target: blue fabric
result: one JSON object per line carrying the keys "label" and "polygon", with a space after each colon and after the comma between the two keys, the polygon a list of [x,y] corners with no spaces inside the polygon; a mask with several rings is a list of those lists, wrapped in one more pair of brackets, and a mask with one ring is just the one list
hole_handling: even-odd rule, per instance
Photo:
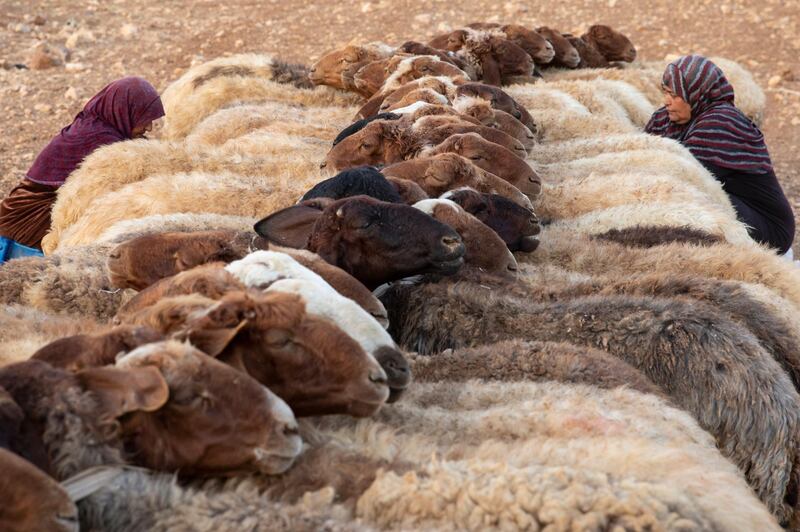
{"label": "blue fabric", "polygon": [[0,236],[0,264],[12,259],[17,258],[35,256],[44,256],[42,251],[37,249],[28,247],[18,243],[11,239]]}

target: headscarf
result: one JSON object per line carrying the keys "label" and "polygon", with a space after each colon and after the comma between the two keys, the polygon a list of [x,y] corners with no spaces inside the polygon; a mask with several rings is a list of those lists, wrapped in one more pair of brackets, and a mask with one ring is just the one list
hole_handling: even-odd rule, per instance
{"label": "headscarf", "polygon": [[155,88],[144,79],[137,77],[127,77],[110,83],[89,101],[69,126],[65,127],[42,151],[37,157],[27,174],[28,179],[36,183],[58,187],[63,184],[68,176],[86,157],[100,146],[132,138],[132,130],[164,116],[164,110],[159,96]]}
{"label": "headscarf", "polygon": [[665,106],[658,109],[645,127],[645,132],[675,139],[687,147],[699,162],[740,171],[761,174],[773,171],[771,160],[762,133],[757,126],[734,105],[734,91],[721,69],[705,57],[698,55],[688,55],[675,60],[667,66],[662,78],[662,85],[691,105],[691,118],[687,124],[677,124],[670,121]]}

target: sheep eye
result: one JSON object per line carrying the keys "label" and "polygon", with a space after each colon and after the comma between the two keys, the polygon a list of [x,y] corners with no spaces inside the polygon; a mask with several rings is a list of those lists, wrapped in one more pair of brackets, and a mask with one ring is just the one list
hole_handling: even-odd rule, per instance
{"label": "sheep eye", "polygon": [[478,155],[473,155],[475,156],[470,156],[469,159],[474,161],[481,160],[482,158],[482,157]]}
{"label": "sheep eye", "polygon": [[291,337],[287,331],[278,329],[271,329],[265,334],[264,341],[272,347],[283,347],[289,345],[291,342]]}
{"label": "sheep eye", "polygon": [[362,149],[370,149],[374,146],[372,144],[366,143],[362,143],[360,147]]}

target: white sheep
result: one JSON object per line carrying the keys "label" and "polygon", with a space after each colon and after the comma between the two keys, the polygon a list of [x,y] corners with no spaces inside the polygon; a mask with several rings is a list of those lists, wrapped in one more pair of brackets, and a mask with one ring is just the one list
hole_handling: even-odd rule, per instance
{"label": "white sheep", "polygon": [[183,139],[203,119],[227,104],[237,102],[279,101],[314,106],[330,105],[343,107],[356,105],[360,98],[356,95],[321,86],[310,89],[296,88],[286,84],[277,83],[273,80],[275,60],[269,56],[250,54],[242,54],[213,60],[190,69],[168,87],[161,96],[166,114],[164,134],[167,139]]}
{"label": "white sheep", "polygon": [[597,136],[580,138],[556,142],[537,143],[529,151],[528,159],[537,164],[546,164],[561,163],[579,159],[588,158],[611,152],[621,152],[635,150],[659,150],[682,156],[690,161],[694,160],[691,152],[676,140],[639,132],[637,133]]}

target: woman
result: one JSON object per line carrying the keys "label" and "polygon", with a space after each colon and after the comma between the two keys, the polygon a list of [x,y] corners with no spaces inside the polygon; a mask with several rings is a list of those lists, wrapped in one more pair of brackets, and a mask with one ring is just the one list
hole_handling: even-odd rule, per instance
{"label": "woman", "polygon": [[662,79],[665,106],[656,111],[645,128],[646,132],[679,140],[721,183],[733,205],[740,220],[749,226],[749,234],[754,240],[768,245],[783,254],[790,250],[794,238],[795,222],[791,207],[775,175],[762,132],[734,104],[734,92],[723,73],[713,62],[699,55],[683,56],[668,65]]}
{"label": "woman", "polygon": [[49,230],[51,208],[57,197],[57,191],[71,173],[88,155],[101,146],[124,140],[139,138],[152,129],[152,122],[165,115],[159,94],[150,83],[140,77],[127,77],[109,84],[90,100],[70,125],[65,128],[42,150],[23,179],[0,204],[0,263],[11,257],[41,253],[41,240]]}

